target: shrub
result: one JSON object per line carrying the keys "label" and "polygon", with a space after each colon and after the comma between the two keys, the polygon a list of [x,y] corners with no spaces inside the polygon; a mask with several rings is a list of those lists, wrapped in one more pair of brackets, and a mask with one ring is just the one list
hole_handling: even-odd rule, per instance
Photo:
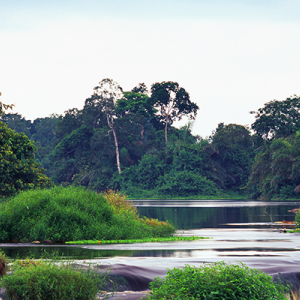
{"label": "shrub", "polygon": [[0,276],[2,276],[6,274],[7,264],[7,260],[5,255],[0,249]]}
{"label": "shrub", "polygon": [[106,191],[104,194],[108,202],[112,207],[114,212],[118,214],[126,213],[134,215],[134,217],[137,217],[138,215],[137,209],[134,205],[132,201],[128,200],[127,200],[125,195],[118,192],[115,192],[111,190]]}
{"label": "shrub", "polygon": [[108,224],[113,220],[113,212],[106,200],[102,195],[80,188],[70,187],[66,188],[60,187],[56,187],[48,190],[32,190],[23,192],[5,203],[0,204],[0,241],[10,241],[14,239],[25,240],[29,241],[49,239],[53,241],[73,240],[75,239],[94,238],[105,235],[108,230]]}
{"label": "shrub", "polygon": [[6,294],[9,299],[20,300],[66,300],[71,299],[75,300],[79,299],[94,300],[97,293],[101,289],[107,284],[107,274],[95,274],[90,268],[86,270],[79,269],[75,269],[69,264],[57,265],[53,263],[43,261],[39,262],[28,261],[17,261],[13,267],[13,273],[8,276],[4,276],[2,285],[6,288]]}
{"label": "shrub", "polygon": [[267,275],[261,271],[249,268],[241,263],[235,264],[231,264],[223,262],[218,262],[211,264],[206,264],[198,268],[187,265],[184,269],[175,268],[168,272],[165,279],[157,278],[150,285],[152,291],[148,296],[148,300],[160,299],[158,300],[169,299],[213,299],[217,300],[221,299],[256,300],[286,299],[284,293],[289,291],[282,285],[274,283],[271,276]]}
{"label": "shrub", "polygon": [[160,177],[158,181],[158,184],[160,187],[158,191],[160,194],[165,195],[164,194],[180,196],[201,195],[216,195],[218,192],[216,185],[210,180],[204,177],[193,172],[186,171],[182,171],[178,172],[173,171]]}
{"label": "shrub", "polygon": [[295,221],[296,227],[299,228],[300,228],[300,212],[299,210],[296,214]]}
{"label": "shrub", "polygon": [[[81,187],[56,187],[48,190],[32,190],[23,192],[6,202],[0,203],[0,242],[8,242],[14,240],[30,241],[37,240],[41,241],[49,239],[53,241],[96,240],[105,240],[136,239],[148,237],[163,237],[168,236],[175,231],[174,227],[161,222],[160,228],[154,229],[151,225],[144,222],[143,219],[139,218],[136,209],[132,203],[128,202],[122,194],[109,192],[105,196]],[[108,202],[107,198],[111,202],[111,206]],[[172,232],[168,234],[170,227]]]}

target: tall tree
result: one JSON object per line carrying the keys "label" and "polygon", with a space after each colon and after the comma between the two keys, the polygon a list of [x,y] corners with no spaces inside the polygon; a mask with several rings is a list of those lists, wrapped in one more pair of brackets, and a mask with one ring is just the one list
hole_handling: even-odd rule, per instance
{"label": "tall tree", "polygon": [[191,102],[188,92],[184,88],[180,87],[178,83],[169,81],[165,82],[156,83],[151,86],[151,96],[154,106],[158,111],[159,115],[162,119],[165,124],[165,137],[166,145],[168,142],[167,129],[173,122],[177,120],[181,120],[183,116],[187,116],[190,120],[194,120],[197,114],[197,110],[200,108],[195,103]]}
{"label": "tall tree", "polygon": [[295,132],[300,129],[300,97],[295,95],[282,101],[274,100],[269,102],[265,104],[263,108],[259,108],[258,111],[251,111],[250,113],[255,115],[255,121],[252,125],[252,128],[255,132],[259,136],[266,139],[281,138],[287,137]]}
{"label": "tall tree", "polygon": [[[136,130],[136,127],[140,127],[138,131],[141,139],[143,139],[145,131],[145,126],[147,122],[151,121],[156,111],[153,106],[151,99],[146,94],[135,92],[124,92],[122,98],[117,101],[116,113],[122,118],[122,124],[126,126],[131,132]],[[129,132],[122,126],[125,132]]]}
{"label": "tall tree", "polygon": [[117,101],[119,99],[122,97],[122,89],[119,84],[111,79],[106,78],[99,82],[99,85],[94,88],[98,104],[101,108],[105,115],[107,122],[107,124],[113,134],[116,151],[116,159],[119,173],[121,173],[121,169],[120,160],[118,141],[114,124],[114,120],[116,116],[115,110]]}

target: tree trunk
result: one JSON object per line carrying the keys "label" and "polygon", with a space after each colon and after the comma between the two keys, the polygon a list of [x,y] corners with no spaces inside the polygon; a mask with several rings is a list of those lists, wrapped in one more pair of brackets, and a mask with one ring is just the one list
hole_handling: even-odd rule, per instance
{"label": "tree trunk", "polygon": [[168,142],[167,133],[168,119],[169,119],[167,114],[166,119],[165,130],[165,134],[166,148],[166,155],[167,153],[167,144]]}
{"label": "tree trunk", "polygon": [[117,163],[119,174],[121,173],[121,169],[119,155],[119,151],[117,138],[115,130],[113,126],[112,125],[113,136],[114,134],[114,139],[116,150],[116,157]]}
{"label": "tree trunk", "polygon": [[115,130],[114,127],[113,120],[113,118],[110,122],[109,117],[107,114],[107,118],[108,126],[109,126],[113,133],[115,146],[116,148],[116,158],[119,174],[121,173],[121,168],[120,164],[119,151],[118,142]]}

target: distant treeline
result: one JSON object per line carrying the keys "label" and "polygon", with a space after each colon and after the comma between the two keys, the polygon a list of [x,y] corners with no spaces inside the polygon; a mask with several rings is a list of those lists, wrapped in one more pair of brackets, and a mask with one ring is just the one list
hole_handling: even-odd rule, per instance
{"label": "distant treeline", "polygon": [[[300,97],[294,96],[282,101],[275,100],[267,103],[256,111],[251,113],[255,114],[255,121],[250,128],[240,125],[219,123],[215,131],[206,139],[192,134],[191,129],[199,107],[190,100],[188,92],[175,82],[163,82],[153,84],[149,92],[144,83],[125,93],[117,83],[109,79],[103,79],[94,90],[94,94],[85,101],[83,109],[72,108],[66,111],[64,115],[53,115],[31,121],[24,118],[19,114],[5,114],[1,120],[17,132],[26,134],[35,144],[38,149],[36,159],[46,171],[47,175],[57,184],[85,186],[97,191],[104,191],[110,189],[122,191],[133,197],[146,197],[161,196],[184,197],[198,195],[220,195],[231,192],[247,196],[253,199],[274,199],[299,198],[300,182]],[[191,121],[179,129],[172,126],[173,122],[186,116]]]}

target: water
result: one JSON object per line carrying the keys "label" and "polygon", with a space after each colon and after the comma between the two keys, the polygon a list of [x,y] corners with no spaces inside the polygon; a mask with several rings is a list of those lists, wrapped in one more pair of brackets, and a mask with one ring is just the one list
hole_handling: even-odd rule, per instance
{"label": "water", "polygon": [[293,221],[295,217],[294,213],[289,212],[289,210],[300,207],[300,202],[271,202],[249,201],[238,201],[218,200],[202,201],[196,200],[182,201],[167,200],[163,201],[159,200],[140,200],[135,202],[140,215],[159,219],[164,221],[169,220],[179,229],[221,228],[231,228],[233,223],[236,228],[245,228],[270,227],[267,223],[285,220],[286,221]]}
{"label": "water", "polygon": [[[281,232],[273,226],[273,222],[285,220],[294,221],[295,214],[287,211],[300,207],[300,202],[270,202],[213,200],[207,201],[191,200],[187,201],[169,200],[140,200],[135,202],[140,215],[170,221],[180,230],[180,234],[213,237],[211,241],[152,243],[109,245],[76,245],[72,246],[62,245],[25,245],[8,244],[0,246],[7,256],[14,258],[22,258],[27,257],[40,258],[48,255],[78,259],[91,259],[100,258],[105,259],[117,257],[126,257],[130,258],[139,257],[182,257],[186,258],[190,257],[207,256],[213,257],[224,256],[228,248],[233,249],[237,252],[246,254],[254,251],[258,255],[262,255],[266,252],[279,252],[284,249],[289,252],[293,252],[296,246],[278,237],[271,239],[269,230],[275,229],[275,235]],[[217,243],[221,231],[224,238],[221,243]],[[251,232],[258,237],[250,240]],[[255,228],[264,228],[268,231],[263,230],[255,231]],[[277,243],[282,244],[280,248]],[[254,231],[249,231],[251,227]]]}
{"label": "water", "polygon": [[192,201],[157,201],[141,200],[135,202],[140,214],[148,217],[157,218],[161,220],[169,220],[179,229],[179,233],[188,236],[201,236],[210,238],[205,240],[152,243],[89,245],[40,245],[0,244],[0,248],[10,257],[22,257],[30,256],[36,258],[44,257],[45,253],[74,259],[81,264],[99,264],[104,268],[110,269],[111,274],[117,274],[125,278],[129,284],[127,289],[136,291],[147,289],[149,283],[157,276],[165,276],[168,268],[183,267],[187,264],[195,266],[215,261],[242,262],[251,267],[260,269],[269,274],[275,274],[279,272],[286,274],[292,278],[300,269],[300,234],[283,233],[283,228],[273,222],[285,220],[294,221],[295,214],[287,211],[300,207],[300,202],[265,202],[243,201],[200,201],[196,200]]}

